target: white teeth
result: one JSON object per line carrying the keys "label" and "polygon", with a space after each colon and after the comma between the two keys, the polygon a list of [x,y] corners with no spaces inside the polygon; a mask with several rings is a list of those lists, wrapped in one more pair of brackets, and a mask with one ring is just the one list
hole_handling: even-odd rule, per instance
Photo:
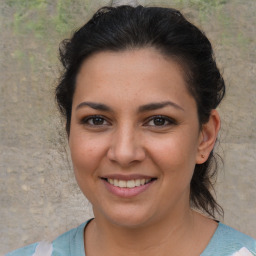
{"label": "white teeth", "polygon": [[120,187],[122,188],[127,187],[127,182],[123,180],[119,180],[119,187]]}
{"label": "white teeth", "polygon": [[128,188],[132,188],[135,187],[135,181],[134,180],[131,180],[127,181],[127,186]]}
{"label": "white teeth", "polygon": [[119,186],[119,181],[116,179],[114,179],[114,186]]}
{"label": "white teeth", "polygon": [[136,180],[135,181],[135,186],[140,186],[140,180],[138,179]]}
{"label": "white teeth", "polygon": [[118,187],[125,188],[132,188],[144,185],[152,180],[150,179],[139,179],[124,181],[126,180],[111,179],[107,179],[108,182],[113,185]]}

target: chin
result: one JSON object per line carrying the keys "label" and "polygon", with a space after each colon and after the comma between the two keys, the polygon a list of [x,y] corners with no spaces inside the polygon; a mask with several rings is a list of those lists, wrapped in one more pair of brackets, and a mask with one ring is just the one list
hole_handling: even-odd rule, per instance
{"label": "chin", "polygon": [[[127,228],[136,228],[144,226],[149,222],[152,217],[150,213],[150,211],[142,210],[141,208],[136,210],[134,209],[129,209],[125,208],[127,209],[118,210],[113,212],[109,212],[104,214],[101,217],[105,218],[106,220],[116,226]],[[97,219],[98,214],[96,212],[95,216]]]}
{"label": "chin", "polygon": [[125,228],[130,229],[134,229],[142,227],[146,225],[147,221],[145,218],[128,218],[121,217],[110,220],[114,225]]}

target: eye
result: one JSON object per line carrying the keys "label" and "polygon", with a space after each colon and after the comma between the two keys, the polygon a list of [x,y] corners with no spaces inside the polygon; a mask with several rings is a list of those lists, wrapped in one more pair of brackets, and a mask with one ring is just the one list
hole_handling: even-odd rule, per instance
{"label": "eye", "polygon": [[89,116],[82,119],[81,122],[83,124],[91,126],[102,126],[109,125],[109,122],[102,116],[94,115],[96,116]]}
{"label": "eye", "polygon": [[176,123],[176,121],[171,118],[165,116],[157,115],[159,116],[154,116],[149,118],[147,121],[145,125],[147,126],[162,127],[168,126],[171,125],[175,125]]}

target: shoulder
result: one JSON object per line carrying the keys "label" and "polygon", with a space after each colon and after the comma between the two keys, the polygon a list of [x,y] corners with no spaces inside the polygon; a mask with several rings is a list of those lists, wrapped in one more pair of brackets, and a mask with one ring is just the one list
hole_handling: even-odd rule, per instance
{"label": "shoulder", "polygon": [[37,247],[38,243],[35,243],[24,247],[11,252],[5,255],[6,256],[30,256],[30,255],[32,256],[35,251],[36,247]]}
{"label": "shoulder", "polygon": [[[250,256],[250,255],[254,256],[255,255],[256,256],[256,240],[251,237],[240,232],[224,224],[220,223],[219,223],[218,227],[213,236],[210,242],[205,250],[201,256],[212,256],[210,255],[228,256],[235,255],[235,253],[238,253],[241,249],[249,252],[247,253],[249,254],[244,254]],[[248,253],[250,252],[251,254]],[[239,255],[241,254],[236,254]]]}
{"label": "shoulder", "polygon": [[[41,255],[68,256],[73,255],[80,256],[84,256],[84,240],[83,238],[84,228],[89,221],[87,221],[79,226],[68,231],[56,238],[52,243],[42,242],[32,244],[16,250],[5,255],[6,256],[37,256]],[[47,251],[47,253],[44,252]]]}
{"label": "shoulder", "polygon": [[72,229],[65,233],[60,236],[52,242],[53,248],[53,255],[56,256],[67,256],[71,255],[84,256],[84,230],[85,226],[89,223],[89,221],[87,222],[82,224],[76,228]]}
{"label": "shoulder", "polygon": [[232,245],[232,247],[240,249],[241,247],[245,247],[255,253],[256,253],[256,240],[253,238],[243,233],[238,231],[233,228],[221,223],[219,225],[219,229],[217,235],[218,235],[217,239],[223,241],[223,243]]}

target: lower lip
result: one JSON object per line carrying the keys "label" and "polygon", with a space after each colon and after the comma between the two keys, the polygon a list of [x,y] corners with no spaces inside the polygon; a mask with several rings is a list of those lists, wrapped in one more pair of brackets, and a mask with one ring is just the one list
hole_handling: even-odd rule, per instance
{"label": "lower lip", "polygon": [[147,184],[132,188],[123,188],[115,186],[111,184],[105,180],[102,180],[108,191],[109,191],[113,194],[120,197],[125,197],[127,198],[136,196],[148,189],[155,181],[155,180],[152,181],[148,183]]}

